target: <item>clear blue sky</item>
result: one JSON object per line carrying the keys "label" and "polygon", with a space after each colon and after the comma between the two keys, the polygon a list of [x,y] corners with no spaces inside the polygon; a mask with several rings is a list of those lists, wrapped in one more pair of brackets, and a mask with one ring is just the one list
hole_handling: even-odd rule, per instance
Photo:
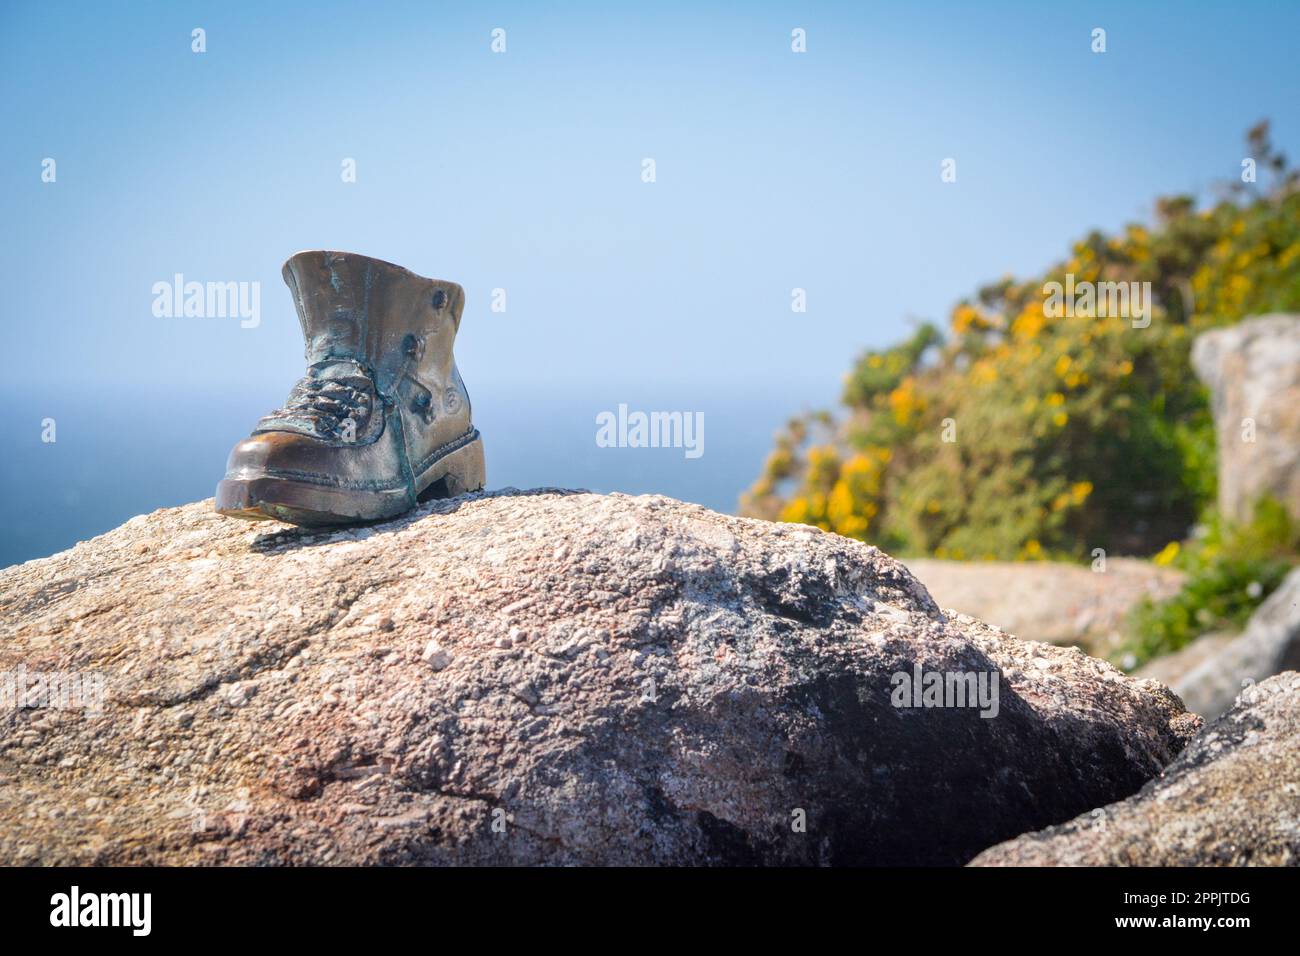
{"label": "clear blue sky", "polygon": [[[9,275],[3,321],[8,381],[40,389],[128,380],[285,390],[300,371],[301,341],[278,266],[294,250],[325,247],[372,254],[466,286],[469,300],[458,355],[472,391],[508,384],[704,383],[824,395],[860,349],[896,341],[912,316],[944,318],[953,301],[1001,274],[1039,271],[1089,229],[1145,218],[1155,195],[1203,189],[1238,172],[1245,128],[1269,116],[1279,144],[1300,155],[1300,3],[965,3],[852,4],[4,3],[0,7],[0,248]],[[150,286],[180,271],[189,279],[262,282],[262,327],[243,331],[234,320],[155,319]],[[492,287],[508,289],[508,313],[487,311]],[[789,311],[793,286],[808,289],[808,313]],[[790,53],[791,28],[807,29],[808,53]],[[940,183],[939,162],[957,158],[958,183]],[[1090,53],[1090,30],[1106,28],[1108,52]],[[42,158],[57,159],[58,183],[40,182]],[[507,54],[489,51],[492,28],[507,30]],[[358,183],[340,182],[342,158],[357,160]],[[207,53],[191,53],[191,28],[207,30]],[[656,159],[658,182],[641,182],[642,158]]]}

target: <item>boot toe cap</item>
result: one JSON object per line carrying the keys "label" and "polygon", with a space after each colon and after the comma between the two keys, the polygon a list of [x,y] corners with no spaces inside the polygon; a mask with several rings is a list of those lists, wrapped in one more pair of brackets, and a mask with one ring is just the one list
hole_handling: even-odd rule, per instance
{"label": "boot toe cap", "polygon": [[268,432],[254,435],[239,442],[231,451],[227,464],[227,478],[252,477],[280,471],[314,471],[315,443],[303,436],[285,432]]}
{"label": "boot toe cap", "polygon": [[400,454],[389,442],[383,441],[366,445],[336,446],[293,432],[257,432],[237,444],[228,458],[226,480],[249,481],[264,478],[292,481],[331,488],[383,493],[405,489],[407,482],[402,470]]}

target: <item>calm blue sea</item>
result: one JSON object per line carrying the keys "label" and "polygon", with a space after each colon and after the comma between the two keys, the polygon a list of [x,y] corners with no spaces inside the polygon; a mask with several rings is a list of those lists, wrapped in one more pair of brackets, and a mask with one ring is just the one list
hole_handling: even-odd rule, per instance
{"label": "calm blue sea", "polygon": [[[222,475],[227,452],[261,416],[282,401],[290,381],[282,387],[217,391],[185,389],[162,392],[133,388],[0,392],[5,409],[1,419],[0,567],[48,555],[113,528],[136,515],[209,497]],[[475,422],[485,437],[489,488],[555,486],[634,494],[659,493],[733,513],[740,493],[758,474],[776,429],[794,412],[825,405],[835,389],[819,398],[793,385],[746,389],[639,387],[476,388],[471,384]],[[704,412],[704,455],[688,460],[682,449],[599,448],[595,442],[597,412],[616,412],[619,402],[633,410],[696,411]],[[41,422],[54,418],[57,441],[43,444]]]}

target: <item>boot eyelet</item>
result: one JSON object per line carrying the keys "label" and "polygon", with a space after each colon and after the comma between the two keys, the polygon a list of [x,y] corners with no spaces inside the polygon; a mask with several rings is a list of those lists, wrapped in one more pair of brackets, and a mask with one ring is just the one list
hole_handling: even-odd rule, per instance
{"label": "boot eyelet", "polygon": [[443,290],[439,289],[434,292],[431,300],[432,308],[436,311],[441,310],[447,303],[448,298],[447,293]]}
{"label": "boot eyelet", "polygon": [[429,392],[420,392],[414,398],[412,404],[412,410],[423,421],[427,424],[431,422],[435,414],[432,407],[431,396]]}

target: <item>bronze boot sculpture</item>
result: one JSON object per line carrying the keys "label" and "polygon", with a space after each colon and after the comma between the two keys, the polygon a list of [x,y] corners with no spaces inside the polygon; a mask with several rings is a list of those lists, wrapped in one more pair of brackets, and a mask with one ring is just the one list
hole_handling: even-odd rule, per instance
{"label": "bronze boot sculpture", "polygon": [[422,278],[397,265],[347,252],[311,251],[295,254],[283,265],[282,274],[291,291],[306,343],[307,373],[294,387],[284,406],[261,419],[251,434],[231,451],[225,476],[216,490],[216,510],[224,515],[253,520],[276,519],[300,525],[322,526],[388,518],[414,507],[418,499],[449,497],[481,489],[486,481],[482,440],[472,423],[469,398],[451,352],[464,305],[464,290],[456,283]]}

